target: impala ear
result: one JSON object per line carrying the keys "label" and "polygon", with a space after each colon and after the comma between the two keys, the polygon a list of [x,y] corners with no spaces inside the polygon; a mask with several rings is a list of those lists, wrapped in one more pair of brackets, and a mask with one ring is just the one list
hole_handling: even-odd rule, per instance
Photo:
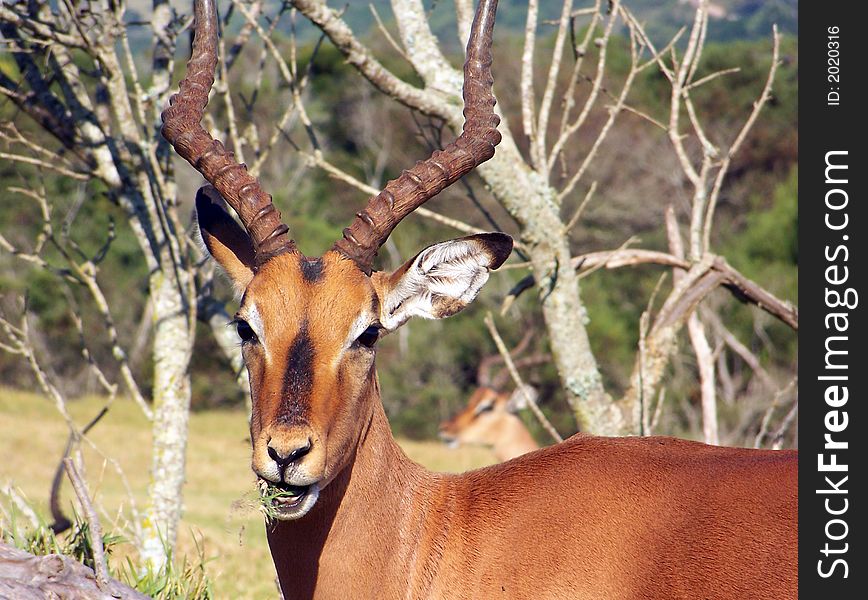
{"label": "impala ear", "polygon": [[229,276],[237,292],[242,293],[253,277],[253,270],[255,251],[250,238],[243,228],[231,217],[224,207],[225,203],[216,190],[209,184],[199,189],[196,196],[196,217],[203,242],[211,255]]}
{"label": "impala ear", "polygon": [[387,331],[395,330],[412,316],[435,319],[451,316],[466,307],[477,295],[489,276],[489,271],[498,268],[508,257],[512,249],[512,238],[502,233],[484,233],[435,244],[425,249],[391,274],[375,273],[372,280],[380,298],[381,309],[380,322]]}
{"label": "impala ear", "polygon": [[516,388],[511,395],[506,404],[506,408],[510,413],[515,413],[528,408],[528,399],[536,403],[539,393],[534,387],[528,384],[525,384],[519,388]]}

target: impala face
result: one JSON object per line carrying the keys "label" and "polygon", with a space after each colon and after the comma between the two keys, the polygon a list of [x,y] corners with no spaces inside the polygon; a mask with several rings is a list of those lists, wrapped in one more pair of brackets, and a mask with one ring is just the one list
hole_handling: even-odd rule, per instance
{"label": "impala face", "polygon": [[281,491],[273,505],[277,519],[298,519],[314,507],[320,492],[348,464],[379,395],[374,366],[377,340],[414,316],[441,318],[457,313],[476,297],[492,268],[496,268],[509,256],[513,240],[504,234],[481,234],[430,246],[393,273],[378,272],[369,277],[354,262],[333,250],[318,258],[307,258],[297,251],[284,252],[254,268],[252,245],[247,235],[217,203],[212,190],[197,197],[198,222],[207,249],[229,275],[242,297],[235,321],[249,375],[253,406],[251,421],[252,468],[265,485]]}
{"label": "impala face", "polygon": [[470,398],[465,408],[448,420],[441,423],[438,436],[450,447],[456,447],[461,444],[472,445],[494,446],[510,433],[504,427],[508,421],[519,419],[515,413],[527,407],[527,396],[536,399],[538,394],[532,386],[526,385],[509,393],[499,392],[491,387],[484,385],[477,388]]}
{"label": "impala face", "polygon": [[442,440],[451,447],[456,447],[462,444],[486,444],[497,435],[497,428],[503,415],[509,412],[507,408],[508,395],[500,393],[489,387],[479,387],[470,398],[466,407],[447,421],[440,424],[439,434]]}
{"label": "impala face", "polygon": [[370,413],[370,390],[375,386],[374,348],[382,330],[379,317],[379,301],[372,282],[351,262],[332,252],[319,259],[310,260],[297,253],[279,255],[265,264],[248,285],[235,319],[249,373],[253,404],[250,433],[253,444],[252,468],[259,477],[284,491],[275,507],[279,517],[290,518],[303,515],[315,504],[320,489],[328,484],[345,465],[356,443],[363,424]]}

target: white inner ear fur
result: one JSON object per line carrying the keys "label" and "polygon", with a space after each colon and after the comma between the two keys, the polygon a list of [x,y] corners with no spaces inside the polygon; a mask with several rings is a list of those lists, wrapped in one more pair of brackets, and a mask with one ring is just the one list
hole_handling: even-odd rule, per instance
{"label": "white inner ear fur", "polygon": [[489,276],[489,265],[492,260],[490,253],[479,243],[466,240],[454,240],[437,244],[423,250],[412,262],[400,279],[381,301],[381,324],[388,330],[394,330],[413,316],[433,319],[447,317],[461,310],[476,297]]}
{"label": "white inner ear fur", "polygon": [[529,399],[535,403],[538,401],[539,393],[532,385],[525,384],[521,387],[515,389],[506,403],[506,407],[508,411],[514,413],[529,408]]}

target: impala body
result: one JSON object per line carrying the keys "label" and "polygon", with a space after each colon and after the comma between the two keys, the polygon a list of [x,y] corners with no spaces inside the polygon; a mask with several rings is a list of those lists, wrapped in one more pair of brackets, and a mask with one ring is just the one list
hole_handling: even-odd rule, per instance
{"label": "impala body", "polygon": [[[496,0],[481,0],[468,43],[464,91],[466,124],[459,139],[395,179],[362,210],[334,247],[319,258],[304,257],[290,240],[269,195],[200,124],[216,66],[217,22],[213,0],[196,0],[196,37],[185,77],[164,116],[163,136],[214,186],[201,189],[196,201],[199,227],[206,247],[242,294],[236,321],[249,373],[253,403],[251,423],[252,467],[266,489],[279,491],[270,502],[276,521],[268,525],[268,540],[285,598],[298,598],[793,598],[796,592],[796,454],[719,448],[665,438],[613,439],[581,436],[493,467],[461,475],[431,474],[408,459],[394,442],[383,408],[375,369],[376,341],[414,316],[443,319],[463,309],[478,293],[490,273],[508,258],[513,242],[503,234],[480,234],[429,246],[393,273],[372,272],[375,253],[401,218],[491,156],[499,139],[491,85],[490,48]],[[238,213],[243,228],[223,209],[223,199]]]}
{"label": "impala body", "polygon": [[497,460],[503,462],[538,449],[538,445],[520,417],[516,414],[523,392],[517,389],[513,394],[503,393],[486,386],[481,386],[476,389],[469,399],[465,408],[440,425],[439,432],[441,438],[449,445],[477,445],[491,448]]}
{"label": "impala body", "polygon": [[377,398],[371,398],[371,419],[351,466],[322,492],[317,506],[304,519],[280,522],[267,534],[285,595],[289,598],[485,598],[642,599],[646,598],[775,599],[796,598],[796,462],[793,453],[754,452],[714,447],[667,438],[603,438],[579,435],[557,446],[545,448],[499,465],[460,475],[431,474],[408,460],[394,442]]}

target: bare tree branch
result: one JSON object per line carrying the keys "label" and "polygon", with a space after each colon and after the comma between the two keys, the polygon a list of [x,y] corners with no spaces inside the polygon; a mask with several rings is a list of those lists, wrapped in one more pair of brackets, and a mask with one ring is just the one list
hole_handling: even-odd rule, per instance
{"label": "bare tree branch", "polygon": [[696,312],[693,312],[687,322],[688,332],[697,362],[700,380],[703,432],[704,443],[715,445],[719,445],[716,393],[716,379],[713,355],[706,336],[704,328]]}
{"label": "bare tree branch", "polygon": [[92,504],[86,484],[79,473],[72,458],[67,457],[63,459],[65,469],[84,513],[90,532],[90,543],[93,554],[93,558],[97,587],[104,592],[108,590],[109,582],[108,568],[106,560],[102,537],[102,528],[97,514]]}
{"label": "bare tree branch", "polygon": [[357,40],[350,29],[337,13],[318,0],[291,0],[291,4],[320,28],[346,57],[348,62],[355,67],[380,91],[396,99],[411,108],[418,110],[424,114],[446,118],[451,111],[444,101],[397,78],[377,61],[366,47]]}
{"label": "bare tree branch", "polygon": [[551,424],[539,408],[532,394],[528,394],[524,384],[518,372],[507,348],[494,323],[491,313],[489,311],[484,320],[486,325],[512,377],[517,389],[521,390],[526,402],[534,415],[556,443],[563,441],[563,438]]}
{"label": "bare tree branch", "polygon": [[782,399],[786,397],[791,391],[795,390],[796,394],[793,401],[793,405],[779,427],[773,438],[773,442],[777,442],[779,436],[782,437],[795,417],[798,404],[798,397],[795,385],[797,380],[794,378],[784,387],[776,392],[772,400],[764,414],[757,434],[754,441],[754,448],[761,448],[767,436],[771,422],[776,411],[780,406]]}
{"label": "bare tree branch", "polygon": [[[706,444],[719,445],[716,393],[716,376],[713,355],[706,336],[704,327],[698,316],[697,312],[693,311],[687,320],[688,335],[696,358],[700,382],[703,437]],[[670,205],[667,209],[665,215],[667,235],[671,254],[680,259],[684,259],[684,247],[673,207]],[[677,284],[680,280],[684,271],[676,267],[673,271],[673,280]]]}
{"label": "bare tree branch", "polygon": [[521,100],[522,122],[524,133],[529,138],[532,164],[539,168],[542,164],[542,157],[538,155],[539,147],[537,136],[535,116],[535,97],[533,84],[534,64],[534,57],[538,12],[538,0],[528,0],[528,5],[525,29],[525,37],[521,63],[520,96]]}
{"label": "bare tree branch", "polygon": [[743,360],[763,384],[769,392],[775,392],[777,387],[773,379],[766,369],[761,364],[759,358],[737,339],[733,333],[727,329],[718,316],[713,311],[702,308],[701,312],[704,319],[711,324],[715,332],[733,352]]}
{"label": "bare tree branch", "polygon": [[[703,261],[704,267],[699,267],[700,271],[712,273],[715,283],[726,288],[740,301],[752,303],[782,321],[795,330],[798,330],[798,309],[789,302],[779,299],[756,283],[750,280],[732,267],[720,256],[710,255]],[[663,252],[638,249],[623,249],[619,250],[595,252],[573,257],[570,261],[574,268],[588,269],[604,267],[610,269],[647,264],[651,264],[690,269],[691,263]],[[520,290],[509,295],[517,295],[535,284],[532,275],[529,282],[524,282]],[[509,266],[513,268],[527,267],[525,262]],[[704,294],[710,293],[713,288],[704,287]],[[695,269],[698,263],[693,263]]]}
{"label": "bare tree branch", "polygon": [[[551,56],[547,78],[539,108],[538,118],[536,126],[536,154],[538,162],[537,169],[543,176],[547,176],[552,162],[550,159],[546,165],[546,135],[549,123],[551,107],[555,94],[555,89],[568,31],[572,6],[572,0],[564,0]],[[600,63],[604,62],[604,54],[601,49]]]}
{"label": "bare tree branch", "polygon": [[[616,0],[601,38],[598,39],[599,55],[597,61],[597,69],[587,98],[579,115],[572,122],[568,122],[568,114],[564,116],[565,125],[559,137],[548,155],[547,166],[547,171],[550,171],[558,156],[567,142],[584,124],[600,93],[605,70],[608,45],[619,12],[618,7],[620,3]],[[635,60],[622,90],[622,97],[625,98],[636,72]],[[561,199],[570,192],[562,188],[558,194]],[[612,122],[617,113],[612,109],[609,122]],[[580,176],[579,174],[569,186],[570,191]],[[598,147],[601,142],[600,136],[595,141]],[[587,157],[585,163],[590,162]],[[592,156],[591,151],[587,156]]]}
{"label": "bare tree branch", "polygon": [[[63,454],[53,477],[49,496],[50,510],[53,520],[50,528],[54,534],[58,534],[70,528],[72,524],[70,520],[63,514],[60,503],[60,490],[65,469],[65,461],[69,456],[74,444],[78,441],[74,432],[70,432]],[[86,424],[81,431],[82,436],[86,435],[108,412],[108,406],[104,406],[91,421]]]}
{"label": "bare tree branch", "polygon": [[710,245],[710,238],[714,212],[719,196],[723,181],[728,172],[733,157],[737,153],[756,121],[762,109],[771,98],[771,90],[780,62],[780,35],[775,25],[773,31],[773,47],[771,64],[765,84],[759,98],[754,102],[753,109],[723,158],[717,172],[710,194],[709,201],[705,216],[703,228],[703,247],[707,249]]}

